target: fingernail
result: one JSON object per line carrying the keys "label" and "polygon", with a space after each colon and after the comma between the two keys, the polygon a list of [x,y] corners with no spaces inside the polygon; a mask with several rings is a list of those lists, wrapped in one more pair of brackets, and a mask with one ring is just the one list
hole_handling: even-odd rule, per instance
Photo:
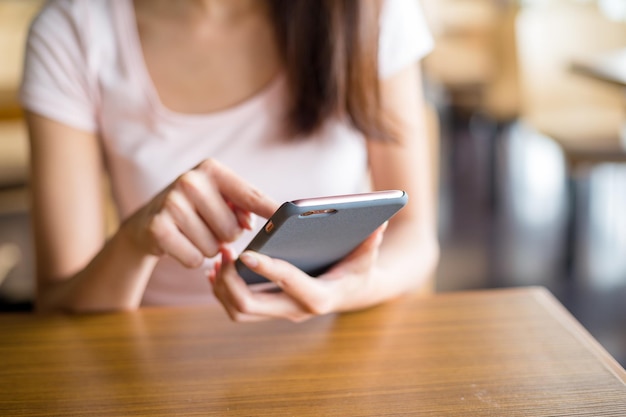
{"label": "fingernail", "polygon": [[256,268],[259,264],[259,260],[257,256],[251,252],[249,251],[248,251],[241,253],[240,258],[244,264],[251,268]]}
{"label": "fingernail", "polygon": [[243,211],[241,210],[237,210],[236,212],[237,218],[239,225],[242,229],[249,230],[253,230],[254,228],[255,221],[255,217],[252,213]]}
{"label": "fingernail", "polygon": [[246,220],[246,228],[249,230],[254,230],[256,223],[256,215],[255,217],[252,213],[248,213]]}
{"label": "fingernail", "polygon": [[214,269],[212,269],[208,271],[207,276],[210,283],[214,285],[216,280],[216,270]]}

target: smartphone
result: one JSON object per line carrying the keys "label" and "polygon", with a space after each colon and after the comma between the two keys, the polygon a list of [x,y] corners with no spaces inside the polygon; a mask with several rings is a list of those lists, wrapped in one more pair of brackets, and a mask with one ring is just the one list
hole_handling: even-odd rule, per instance
{"label": "smartphone", "polygon": [[[245,250],[251,250],[276,258],[286,260],[311,276],[318,276],[326,271],[352,251],[380,226],[406,205],[408,198],[406,192],[398,189],[365,193],[322,197],[297,200],[283,203],[251,241]],[[267,282],[268,280],[248,269],[241,261],[237,259],[236,266],[239,275],[249,284]]]}

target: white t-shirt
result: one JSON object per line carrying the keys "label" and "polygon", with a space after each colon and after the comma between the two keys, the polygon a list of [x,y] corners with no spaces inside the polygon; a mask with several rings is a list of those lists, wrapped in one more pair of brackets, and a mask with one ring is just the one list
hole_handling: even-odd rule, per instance
{"label": "white t-shirt", "polygon": [[[280,134],[281,120],[286,108],[284,77],[278,77],[260,92],[238,105],[209,114],[198,115],[176,113],[162,104],[146,68],[137,31],[132,0],[50,0],[33,23],[27,44],[25,68],[20,97],[26,109],[81,130],[97,133],[101,141],[119,214],[123,219],[143,205],[181,174],[208,157],[218,160],[279,202],[308,197],[358,192],[367,187],[367,153],[363,135],[343,121],[330,119],[318,134],[306,140],[284,141]],[[416,0],[386,0],[381,16],[379,65],[381,77],[388,77],[424,56],[432,47],[432,40]],[[144,295],[143,304],[195,304],[211,302],[213,298],[204,268],[189,271],[165,256],[157,265]],[[236,250],[243,249],[253,234],[247,233],[234,245]]]}

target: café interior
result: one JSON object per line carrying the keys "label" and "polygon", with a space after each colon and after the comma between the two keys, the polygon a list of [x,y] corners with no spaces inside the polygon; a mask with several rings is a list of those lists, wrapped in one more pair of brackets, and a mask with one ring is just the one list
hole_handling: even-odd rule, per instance
{"label": "caf\u00e9 interior", "polygon": [[[626,1],[616,0],[420,0],[435,41],[434,49],[422,62],[430,140],[435,170],[441,256],[436,279],[436,292],[542,285],[549,290],[622,365],[626,367]],[[28,142],[22,112],[16,98],[22,66],[23,48],[29,23],[44,2],[40,0],[1,0],[0,13],[0,312],[27,312],[33,310],[34,268],[28,197]],[[113,209],[108,208],[112,228],[116,221]]]}

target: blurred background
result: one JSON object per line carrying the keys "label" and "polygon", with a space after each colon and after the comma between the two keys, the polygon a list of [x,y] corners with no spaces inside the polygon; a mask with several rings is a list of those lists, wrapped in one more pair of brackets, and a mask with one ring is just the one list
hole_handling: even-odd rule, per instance
{"label": "blurred background", "polygon": [[[430,133],[436,162],[440,236],[442,255],[437,280],[437,291],[539,285],[547,287],[622,365],[626,366],[626,0],[413,0],[421,3],[435,39],[435,49],[423,62],[424,83],[429,107]],[[34,269],[27,194],[28,180],[28,143],[16,94],[22,66],[23,47],[29,22],[43,2],[39,0],[0,0],[0,311],[30,311],[32,307]]]}

